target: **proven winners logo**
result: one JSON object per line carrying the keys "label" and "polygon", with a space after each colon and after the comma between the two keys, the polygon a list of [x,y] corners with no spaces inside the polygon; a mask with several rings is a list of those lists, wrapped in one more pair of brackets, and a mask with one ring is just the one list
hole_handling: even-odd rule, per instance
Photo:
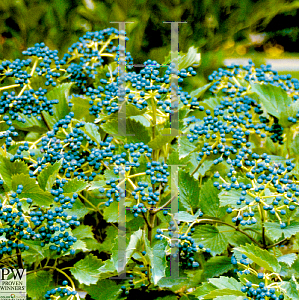
{"label": "proven winners logo", "polygon": [[26,270],[24,269],[11,269],[3,268],[1,269],[0,270],[0,300],[4,299],[25,300],[26,300]]}

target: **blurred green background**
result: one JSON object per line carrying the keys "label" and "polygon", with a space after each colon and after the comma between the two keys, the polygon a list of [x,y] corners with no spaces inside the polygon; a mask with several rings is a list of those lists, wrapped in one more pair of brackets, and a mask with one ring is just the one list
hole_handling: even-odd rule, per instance
{"label": "blurred green background", "polygon": [[[131,52],[135,63],[139,64],[148,59],[153,59],[162,64],[170,49],[170,25],[162,21],[185,21],[188,23],[179,25],[179,43],[180,51],[186,52],[191,45],[197,47],[202,56],[201,64],[198,69],[198,76],[191,79],[191,86],[198,86],[206,82],[207,76],[214,70],[223,65],[225,58],[243,57],[247,58],[251,57],[257,64],[264,63],[267,58],[296,58],[299,51],[297,41],[299,33],[298,22],[299,1],[271,0],[200,0],[108,0],[104,1],[92,0],[0,0],[0,59],[12,59],[21,58],[22,51],[38,42],[44,42],[51,49],[58,49],[61,55],[86,32],[99,30],[109,27],[117,27],[117,24],[111,24],[110,21],[122,21],[135,22],[127,25],[127,35],[130,39],[127,44],[127,51]],[[298,71],[293,71],[293,75],[298,75]]]}

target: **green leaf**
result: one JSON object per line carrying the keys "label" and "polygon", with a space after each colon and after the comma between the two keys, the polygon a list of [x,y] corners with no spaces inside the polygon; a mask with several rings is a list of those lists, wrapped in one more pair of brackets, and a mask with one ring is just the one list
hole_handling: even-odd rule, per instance
{"label": "green leaf", "polygon": [[54,197],[48,192],[41,189],[34,178],[30,178],[29,174],[17,174],[12,176],[12,187],[15,192],[17,189],[18,185],[23,185],[23,189],[21,194],[20,194],[19,198],[30,198],[33,200],[34,204],[36,204],[40,206],[46,206],[46,207],[53,203]]}
{"label": "green leaf", "polygon": [[167,264],[166,259],[166,253],[167,241],[163,240],[151,247],[149,242],[144,232],[144,237],[143,237],[145,245],[146,257],[150,262],[151,268],[152,279],[155,285],[156,284],[157,284],[159,280],[165,276],[165,272]]}
{"label": "green leaf", "polygon": [[86,122],[93,122],[96,116],[90,115],[89,110],[91,106],[88,102],[92,99],[91,98],[85,97],[74,97],[74,95],[73,94],[69,102],[73,103],[72,109],[71,109],[74,114],[74,118],[79,120],[83,120]]}
{"label": "green leaf", "polygon": [[99,132],[98,131],[99,127],[94,124],[90,123],[86,123],[84,126],[85,132],[91,139],[99,145],[101,141],[101,137]]}
{"label": "green leaf", "polygon": [[174,218],[178,221],[187,222],[192,222],[196,220],[198,218],[194,215],[192,215],[185,211],[179,211],[179,212],[174,214]]}
{"label": "green leaf", "polygon": [[299,155],[299,136],[298,133],[292,142],[291,145],[291,149],[295,155]]}
{"label": "green leaf", "polygon": [[179,136],[178,141],[179,145],[178,149],[179,155],[179,159],[181,159],[189,155],[196,147],[193,143],[190,142],[186,136]]}
{"label": "green leaf", "polygon": [[208,224],[205,225],[201,225],[196,227],[194,232],[193,235],[193,239],[194,239],[196,243],[201,243],[203,244],[205,248],[210,248],[211,252],[213,256],[220,254],[227,249],[228,243],[228,239],[225,233],[226,229],[225,227],[224,233],[222,232],[221,231],[222,227],[220,226],[216,227]]}
{"label": "green leaf", "polygon": [[12,121],[12,125],[17,129],[23,130],[26,131],[35,132],[44,133],[48,131],[48,129],[44,122],[42,120],[38,121],[36,117],[31,116],[30,118],[27,116],[21,113],[18,113],[18,114],[21,118],[26,120],[26,122],[25,123],[14,120]]}
{"label": "green leaf", "polygon": [[98,189],[105,186],[106,184],[106,180],[96,180],[98,181],[93,181],[91,182],[89,188],[88,186],[88,190],[93,190]]}
{"label": "green leaf", "polygon": [[129,243],[126,250],[126,260],[128,263],[128,260],[132,257],[134,253],[140,249],[142,245],[141,246],[143,234],[143,230],[139,229],[140,230],[136,231],[132,234],[131,234]]}
{"label": "green leaf", "polygon": [[[229,300],[244,300],[244,295],[242,296],[230,295]],[[227,296],[218,296],[213,299],[215,300],[227,300]]]}
{"label": "green leaf", "polygon": [[[165,276],[167,277],[163,277],[158,281],[157,285],[161,288],[168,289],[174,292],[181,289],[181,288],[185,288],[189,283],[190,285],[190,278],[169,276]],[[168,275],[167,270],[166,271],[166,275]],[[170,267],[169,269],[170,272]]]}
{"label": "green leaf", "polygon": [[279,123],[285,128],[294,125],[294,123],[287,120],[290,117],[296,118],[296,116],[299,110],[299,101],[295,101],[290,104],[282,110],[281,111],[279,118]]}
{"label": "green leaf", "polygon": [[179,170],[178,186],[179,192],[179,202],[188,210],[194,209],[194,208],[198,207],[199,203],[199,190],[198,181],[197,181],[186,172],[180,169]]}
{"label": "green leaf", "polygon": [[207,261],[204,266],[204,270],[203,277],[205,280],[209,278],[216,277],[225,273],[229,271],[234,267],[231,262],[231,258],[224,256],[214,256]]}
{"label": "green leaf", "polygon": [[[212,160],[205,159],[197,170],[193,175],[193,178],[197,180],[199,179],[199,176],[204,177],[208,171],[212,168],[214,164]],[[190,154],[192,155],[186,156],[187,157],[183,160],[185,164],[186,162],[189,169],[189,174],[191,175],[195,170],[198,166],[199,162],[197,159],[198,155],[198,153],[194,153],[194,152]]]}
{"label": "green leaf", "polygon": [[126,122],[126,134],[128,135],[133,134],[133,136],[122,136],[118,135],[118,119],[115,118],[101,125],[101,128],[107,133],[112,135],[116,135],[118,139],[122,141],[126,141],[127,139],[131,142],[135,143],[139,142],[143,142],[146,144],[150,141],[150,137],[148,131],[144,125],[143,125],[139,122],[132,119],[127,119]]}
{"label": "green leaf", "polygon": [[79,192],[85,189],[88,185],[88,183],[83,180],[82,180],[75,178],[74,179],[67,180],[69,181],[63,186],[64,193],[67,194],[78,192]]}
{"label": "green leaf", "polygon": [[250,259],[261,267],[262,267],[269,271],[279,273],[281,268],[281,267],[276,257],[267,251],[260,248],[259,247],[252,244],[247,244],[245,245],[237,248],[235,249],[243,254],[244,254]]}
{"label": "green leaf", "polygon": [[103,266],[102,266],[98,269],[99,273],[99,280],[105,279],[111,277],[116,276],[118,272],[116,268],[115,267],[114,262],[110,259],[105,261]]}
{"label": "green leaf", "polygon": [[219,289],[228,289],[237,290],[241,290],[242,286],[241,282],[238,281],[234,278],[222,276],[218,277],[220,278],[213,278],[209,279],[209,282]]}
{"label": "green leaf", "polygon": [[[125,252],[126,258],[126,264],[127,264],[129,260],[135,252],[139,249],[140,249],[142,240],[143,232],[140,228],[139,230],[134,232],[130,237],[130,240],[128,245],[126,248],[126,254]],[[119,261],[119,253],[118,244],[115,242],[112,248],[112,253],[111,260],[113,261],[115,269],[119,270],[118,269]]]}
{"label": "green leaf", "polygon": [[42,113],[47,124],[50,128],[53,128],[54,124],[65,117],[70,111],[67,100],[69,95],[70,89],[73,84],[74,83],[64,83],[54,88],[49,92],[48,92],[46,96],[48,100],[54,100],[58,99],[60,103],[53,105],[53,112],[54,112],[53,116],[51,116],[46,112],[42,112]]}
{"label": "green leaf", "polygon": [[111,203],[109,207],[105,207],[103,214],[104,219],[108,222],[111,223],[117,223],[119,218],[119,213],[118,209],[119,203],[115,201]]}
{"label": "green leaf", "polygon": [[28,296],[35,300],[35,299],[39,300],[44,298],[44,296],[49,288],[50,283],[52,279],[52,273],[47,270],[43,271],[44,270],[36,272],[31,273],[26,276],[27,286],[27,292]]}
{"label": "green leaf", "polygon": [[61,168],[62,161],[58,161],[51,165],[50,165],[43,169],[37,178],[39,184],[42,189],[46,191],[51,191],[51,189],[54,183],[59,172],[60,166]]}
{"label": "green leaf", "polygon": [[171,143],[171,142],[175,137],[174,135],[170,135],[171,133],[170,129],[168,128],[166,128],[160,131],[160,135],[157,136],[152,140],[148,143],[148,146],[154,150],[160,149],[165,145]]}
{"label": "green leaf", "polygon": [[188,67],[199,63],[201,59],[201,57],[200,53],[196,52],[198,51],[198,48],[196,48],[193,46],[191,46],[188,50],[188,52],[184,54],[185,53],[178,54],[178,55],[175,59],[171,60],[171,52],[165,59],[165,63],[173,62],[178,64],[178,69],[180,70]]}
{"label": "green leaf", "polygon": [[198,172],[202,177],[205,176],[206,172],[210,170],[210,169],[214,164],[212,160],[205,160],[201,165],[197,171],[194,175]]}
{"label": "green leaf", "polygon": [[214,83],[210,82],[212,83],[209,83],[203,86],[198,88],[190,93],[191,98],[196,97],[196,98],[200,98],[212,85]]}
{"label": "green leaf", "polygon": [[84,285],[96,284],[99,278],[99,273],[98,269],[103,265],[102,261],[95,256],[91,254],[87,256],[73,265],[75,266],[69,270],[75,278],[76,279],[81,283],[86,284]]}
{"label": "green leaf", "polygon": [[283,234],[285,238],[289,238],[299,232],[299,222],[293,221],[291,221],[289,225],[282,229],[279,223],[275,223],[267,222],[264,223],[264,226],[268,235],[275,241],[281,238],[282,234]]}
{"label": "green leaf", "polygon": [[141,110],[139,109],[134,105],[130,103],[127,103],[126,106],[126,117],[129,118],[129,117],[142,115],[148,110],[145,108]]}
{"label": "green leaf", "polygon": [[219,193],[218,189],[213,185],[213,182],[210,178],[209,180],[205,182],[200,191],[200,197],[199,195],[200,201],[200,207],[203,213],[213,217],[219,218],[223,217],[226,213],[226,209],[220,206],[218,195]]}
{"label": "green leaf", "polygon": [[282,288],[286,291],[285,295],[286,295],[292,300],[299,300],[299,298],[298,285],[296,281],[293,277],[287,282],[283,282],[281,285]]}
{"label": "green leaf", "polygon": [[70,209],[66,209],[67,214],[71,216],[77,216],[79,220],[80,219],[82,218],[87,214],[88,214],[90,210],[82,203],[80,199],[77,198],[75,202],[73,203],[73,207]]}
{"label": "green leaf", "polygon": [[197,287],[191,294],[196,296],[200,300],[204,299],[204,296],[208,294],[216,289],[215,286],[210,283],[206,282],[203,282],[201,286]]}
{"label": "green leaf", "polygon": [[93,238],[94,238],[94,236],[92,232],[92,226],[85,225],[81,225],[77,227],[72,231],[73,235],[74,236],[78,239]]}
{"label": "green leaf", "polygon": [[139,115],[137,116],[133,116],[129,117],[130,119],[135,120],[135,121],[140,123],[145,127],[150,127],[151,125],[151,124],[147,118],[146,119],[143,115]]}
{"label": "green leaf", "polygon": [[122,291],[119,284],[117,284],[116,280],[106,279],[104,280],[100,280],[96,285],[92,285],[85,287],[85,289],[91,297],[92,299],[97,300],[101,300],[105,299],[114,300],[119,299],[119,295],[123,292]]}
{"label": "green leaf", "polygon": [[18,160],[14,162],[11,162],[8,158],[0,156],[0,173],[6,185],[11,189],[12,187],[12,176],[16,174],[29,174],[29,170],[25,162]]}
{"label": "green leaf", "polygon": [[246,295],[242,292],[237,290],[229,289],[216,289],[218,290],[211,291],[209,294],[205,295],[203,299],[214,299],[215,297],[222,296],[240,296],[244,297]]}
{"label": "green leaf", "polygon": [[245,196],[245,201],[242,201],[241,205],[237,205],[236,203],[238,199],[239,201],[240,196],[242,195],[240,190],[231,190],[229,191],[224,191],[220,192],[218,196],[220,200],[220,206],[227,206],[227,205],[233,208],[241,208],[245,206],[246,204],[246,200],[252,201],[256,201],[255,200],[252,196],[248,195]]}
{"label": "green leaf", "polygon": [[278,257],[278,261],[281,262],[285,263],[286,264],[290,267],[292,266],[292,265],[295,261],[297,257],[295,253],[288,253],[288,254]]}
{"label": "green leaf", "polygon": [[269,84],[265,85],[256,83],[251,85],[251,89],[257,96],[258,94],[258,99],[263,105],[268,113],[278,118],[280,117],[282,111],[286,109],[287,106],[291,103],[292,103],[292,100],[287,94],[281,87],[277,87]]}

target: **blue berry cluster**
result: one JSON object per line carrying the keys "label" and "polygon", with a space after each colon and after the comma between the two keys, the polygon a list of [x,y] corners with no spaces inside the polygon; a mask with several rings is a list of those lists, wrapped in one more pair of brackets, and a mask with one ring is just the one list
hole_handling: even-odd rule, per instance
{"label": "blue berry cluster", "polygon": [[[283,300],[284,298],[283,291],[277,286],[275,282],[268,284],[263,281],[261,281],[266,279],[271,280],[272,274],[262,273],[255,273],[254,275],[259,279],[260,283],[253,283],[245,277],[248,275],[252,275],[253,269],[249,269],[249,264],[248,257],[244,254],[243,254],[238,264],[238,262],[234,255],[231,259],[232,264],[236,266],[234,272],[240,274],[240,275],[244,274],[246,276],[242,277],[246,280],[246,284],[242,285],[241,291],[246,294],[246,300],[257,299],[266,300],[264,299],[275,300]],[[239,270],[239,268],[244,268],[244,270]]]}
{"label": "blue berry cluster", "polygon": [[58,287],[51,290],[47,291],[45,295],[44,294],[45,299],[53,299],[53,296],[62,298],[66,296],[73,296],[77,295],[77,291],[74,290],[67,286],[68,285],[68,281],[64,280],[62,283],[62,287]]}

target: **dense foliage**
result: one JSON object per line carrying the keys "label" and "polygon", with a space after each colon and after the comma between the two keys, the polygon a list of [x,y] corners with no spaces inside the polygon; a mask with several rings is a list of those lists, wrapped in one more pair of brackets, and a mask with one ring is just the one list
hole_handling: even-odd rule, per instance
{"label": "dense foliage", "polygon": [[[209,77],[210,83],[189,93],[183,91],[179,84],[186,78],[197,74],[191,66],[198,62],[198,54],[193,46],[175,61],[162,65],[148,59],[142,68],[135,67],[129,51],[125,55],[127,70],[121,73],[119,40],[123,35],[112,27],[98,32],[88,32],[63,55],[41,43],[24,51],[22,59],[1,61],[1,100],[0,196],[1,242],[0,246],[1,266],[25,268],[28,273],[28,298],[33,299],[79,299],[78,290],[85,290],[90,299],[178,299],[299,299],[297,279],[299,275],[298,242],[299,151],[298,120],[299,81],[288,76],[280,76],[268,66],[255,67],[251,61],[244,67],[236,65],[213,72]],[[126,211],[126,278],[118,277],[119,249],[118,223],[121,199],[125,199]],[[126,135],[119,135],[118,110],[126,104]],[[179,111],[179,132],[174,133],[170,120],[175,108]],[[177,78],[179,85],[176,91],[179,97],[178,107],[174,107],[172,78]],[[179,278],[170,273],[170,265],[177,257],[179,264]],[[170,207],[179,193],[179,211],[174,214]],[[179,71],[174,68],[177,63]]]}

